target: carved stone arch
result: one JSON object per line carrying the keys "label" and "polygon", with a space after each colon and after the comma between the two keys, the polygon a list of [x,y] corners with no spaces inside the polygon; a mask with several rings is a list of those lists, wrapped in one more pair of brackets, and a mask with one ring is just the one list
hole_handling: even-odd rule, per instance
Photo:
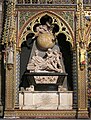
{"label": "carved stone arch", "polygon": [[86,31],[85,36],[84,37],[88,48],[91,43],[91,22],[87,30]]}
{"label": "carved stone arch", "polygon": [[43,11],[41,12],[40,12],[28,19],[28,20],[22,27],[19,33],[18,38],[17,47],[20,47],[22,42],[26,40],[26,36],[30,33],[34,33],[35,34],[33,30],[33,28],[34,24],[39,23],[40,23],[41,16],[42,17],[46,15],[50,16],[53,20],[54,25],[55,23],[59,25],[59,31],[55,34],[58,35],[60,33],[62,33],[66,35],[66,41],[69,41],[72,45],[73,47],[74,41],[74,35],[72,29],[68,23],[63,18],[57,14],[51,11]]}

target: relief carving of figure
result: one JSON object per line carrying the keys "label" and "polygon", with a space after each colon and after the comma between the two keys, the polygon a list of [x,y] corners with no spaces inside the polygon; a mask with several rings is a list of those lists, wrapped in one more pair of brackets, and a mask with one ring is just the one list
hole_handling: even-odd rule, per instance
{"label": "relief carving of figure", "polygon": [[62,65],[60,61],[62,60],[60,60],[62,56],[61,57],[61,53],[59,53],[55,50],[56,51],[52,51],[52,49],[48,49],[47,54],[46,52],[47,56],[46,58],[42,58],[42,57],[38,55],[38,50],[35,51],[35,54],[32,58],[28,65],[27,69],[31,71],[36,71],[37,72],[39,70],[44,71],[42,70],[48,71],[63,72],[62,67]]}
{"label": "relief carving of figure", "polygon": [[62,63],[61,64],[62,57],[62,53],[60,52],[59,54],[57,50],[55,50],[54,53],[55,59],[54,64],[55,62],[54,66],[55,64],[55,69],[59,72],[63,72]]}
{"label": "relief carving of figure", "polygon": [[13,60],[14,52],[13,43],[11,42],[8,47],[7,50],[7,63],[9,64],[13,64]]}
{"label": "relief carving of figure", "polygon": [[80,55],[80,64],[85,64],[86,60],[85,62],[85,55],[86,53],[85,46],[83,42],[81,42],[80,45],[80,51],[79,49]]}
{"label": "relief carving of figure", "polygon": [[47,62],[46,66],[47,64],[47,69],[50,70],[52,70],[56,72],[63,72],[62,67],[62,65],[60,61],[61,61],[60,58],[62,57],[60,52],[59,54],[57,51],[58,50],[52,51],[52,49],[48,49],[47,53],[46,64]]}
{"label": "relief carving of figure", "polygon": [[[62,56],[60,52],[59,54],[57,50],[52,51],[52,49],[48,49],[47,53],[46,51],[46,56],[47,57],[43,58],[42,57],[38,55],[38,50],[35,51],[35,55],[31,58],[31,60],[28,65],[27,68],[29,70],[31,71],[29,72],[48,72],[46,73],[51,72],[58,72],[62,73],[63,71],[62,65],[61,62]],[[39,82],[44,83],[55,83],[56,80],[57,82],[58,76],[34,76],[36,82],[41,83]]]}
{"label": "relief carving of figure", "polygon": [[42,70],[45,64],[45,60],[40,56],[38,54],[38,50],[36,50],[35,53],[36,54],[32,57],[31,62],[29,62],[27,69],[30,69],[31,71],[35,71],[35,72],[39,70]]}
{"label": "relief carving of figure", "polygon": [[82,70],[85,68],[86,60],[85,56],[86,56],[85,44],[82,42],[80,42],[79,55],[80,67],[81,71]]}

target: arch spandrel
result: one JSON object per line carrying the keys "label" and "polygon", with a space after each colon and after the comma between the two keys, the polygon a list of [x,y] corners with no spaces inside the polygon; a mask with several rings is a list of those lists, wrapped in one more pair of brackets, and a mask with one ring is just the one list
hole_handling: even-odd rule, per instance
{"label": "arch spandrel", "polygon": [[62,17],[55,13],[51,11],[50,12],[48,11],[43,11],[38,13],[32,17],[29,18],[27,22],[23,25],[19,33],[17,45],[17,47],[20,47],[23,41],[26,41],[26,36],[30,33],[34,33],[35,35],[34,29],[33,31],[33,27],[36,23],[40,23],[41,16],[42,17],[46,15],[50,16],[51,17],[53,21],[52,20],[53,25],[54,23],[58,24],[60,29],[59,30],[56,34],[57,36],[60,32],[61,33],[65,34],[67,38],[66,41],[69,41],[72,45],[73,47],[74,39],[74,34],[71,27],[70,26],[66,21],[66,19],[65,21]]}
{"label": "arch spandrel", "polygon": [[84,33],[84,41],[86,44],[87,49],[88,48],[90,43],[91,43],[91,15],[89,14],[91,14],[89,10],[89,12],[87,11],[83,12],[85,13],[85,20]]}
{"label": "arch spandrel", "polygon": [[86,45],[87,43],[87,48],[91,42],[91,21],[90,24],[87,30],[85,35],[87,36],[83,37],[87,40]]}

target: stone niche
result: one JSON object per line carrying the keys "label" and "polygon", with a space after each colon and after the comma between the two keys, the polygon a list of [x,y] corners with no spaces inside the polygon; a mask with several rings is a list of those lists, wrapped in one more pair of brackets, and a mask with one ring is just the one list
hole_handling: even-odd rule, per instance
{"label": "stone niche", "polygon": [[[57,39],[56,34],[54,33],[59,32],[55,30],[55,26],[53,29],[54,24],[53,26],[52,22],[52,18],[51,18],[51,22],[49,21],[50,17],[46,16],[45,15],[44,18],[46,17],[47,18],[45,22],[45,23],[41,24],[43,23],[38,24],[34,27],[35,29],[35,34],[31,52],[27,66],[27,70],[25,73],[25,78],[28,78],[29,84],[30,86],[25,88],[21,87],[20,89],[19,96],[19,105],[20,109],[40,110],[57,110],[72,109],[73,101],[73,93],[72,91],[68,91],[67,86],[67,73],[66,73],[64,64],[63,59],[62,52],[60,51],[60,47],[56,39]],[[39,20],[42,21],[44,20]],[[32,42],[32,39],[31,40]],[[26,82],[26,79],[25,80]]]}
{"label": "stone niche", "polygon": [[72,102],[73,98],[73,92],[71,91],[62,92],[52,91],[46,91],[48,92],[42,91],[36,91],[32,92],[26,91],[22,91],[24,92],[20,92],[19,95],[19,105],[20,109],[24,109],[39,110],[67,110],[65,109],[70,110],[72,109],[73,101]]}

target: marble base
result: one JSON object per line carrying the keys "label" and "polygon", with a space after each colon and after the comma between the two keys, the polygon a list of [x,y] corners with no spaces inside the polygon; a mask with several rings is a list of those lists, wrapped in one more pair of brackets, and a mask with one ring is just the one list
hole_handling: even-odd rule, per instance
{"label": "marble base", "polygon": [[28,91],[23,91],[25,92],[20,92],[19,95],[19,107],[20,109],[24,109],[39,110],[57,110],[58,108],[58,110],[62,109],[60,110],[68,109],[72,109],[73,99],[73,92],[71,91],[62,92],[50,91],[47,92],[43,91],[42,92],[38,91],[34,92],[36,91],[32,92]]}

